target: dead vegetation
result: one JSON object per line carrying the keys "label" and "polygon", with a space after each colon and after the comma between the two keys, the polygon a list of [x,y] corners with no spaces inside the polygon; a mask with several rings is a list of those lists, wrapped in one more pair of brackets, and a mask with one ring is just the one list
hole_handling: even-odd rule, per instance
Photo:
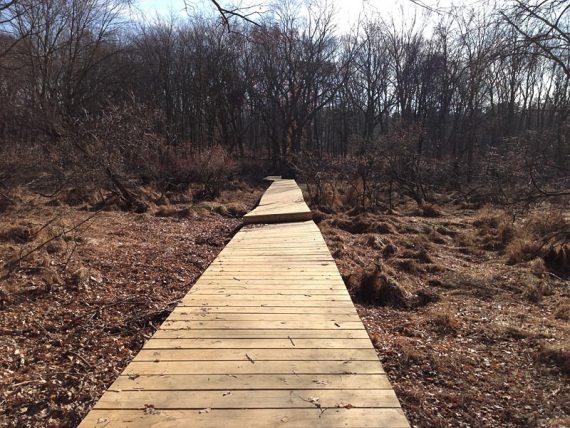
{"label": "dead vegetation", "polygon": [[[392,208],[354,211],[349,201],[337,197],[335,206],[316,206],[318,224],[336,261],[410,421],[415,426],[566,426],[570,416],[570,390],[568,386],[570,294],[566,246],[570,237],[567,211],[559,204],[537,206],[529,211],[504,209],[490,204],[479,207],[466,207],[463,201],[438,203],[437,216],[418,208],[417,202],[405,197],[394,198]],[[440,200],[456,201],[452,194]]]}
{"label": "dead vegetation", "polygon": [[[178,194],[171,192],[160,201],[160,193],[148,188],[138,189],[138,194],[147,196],[148,212],[137,214],[107,204],[102,211],[93,211],[99,199],[86,193],[78,197],[78,192],[62,192],[52,199],[21,190],[18,195],[19,203],[6,208],[0,219],[0,357],[4,363],[0,369],[0,426],[76,426],[88,410],[132,358],[221,249],[240,224],[237,213],[254,205],[262,191],[236,181],[225,186],[215,200],[192,203],[191,190]],[[77,196],[72,207],[67,202],[70,194]]]}

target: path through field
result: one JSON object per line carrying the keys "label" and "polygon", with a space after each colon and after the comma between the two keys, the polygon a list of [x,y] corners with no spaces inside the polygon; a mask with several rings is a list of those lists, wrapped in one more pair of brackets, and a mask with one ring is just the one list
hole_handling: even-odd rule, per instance
{"label": "path through field", "polygon": [[310,213],[294,180],[277,180],[270,186],[258,208],[246,216],[248,223],[273,222],[248,226],[239,232],[208,268],[191,290],[82,422],[81,427],[126,426],[210,427],[231,426],[258,427],[278,426],[297,427],[407,427],[408,423],[322,236],[314,222],[306,219]]}

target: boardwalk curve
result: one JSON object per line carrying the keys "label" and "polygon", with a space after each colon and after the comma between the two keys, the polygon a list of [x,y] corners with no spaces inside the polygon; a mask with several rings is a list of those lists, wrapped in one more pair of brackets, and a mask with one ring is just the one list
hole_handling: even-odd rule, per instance
{"label": "boardwalk curve", "polygon": [[[320,231],[312,221],[299,221],[296,212],[291,212],[295,222],[249,226],[238,232],[159,329],[103,396],[82,423],[81,427],[133,426],[140,427],[220,427],[224,426],[269,427],[405,427],[409,425],[341,278]],[[266,194],[275,191],[294,196],[293,187],[299,188],[292,179],[282,184],[273,183],[263,198],[270,201],[275,195]]]}

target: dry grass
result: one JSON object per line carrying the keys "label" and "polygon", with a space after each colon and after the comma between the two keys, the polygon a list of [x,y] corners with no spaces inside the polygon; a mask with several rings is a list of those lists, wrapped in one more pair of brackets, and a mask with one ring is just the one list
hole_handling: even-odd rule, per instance
{"label": "dry grass", "polygon": [[539,236],[543,237],[559,233],[563,231],[568,231],[569,223],[565,218],[562,211],[557,209],[553,209],[543,212],[535,212],[530,214],[523,223],[523,229],[525,229],[534,236]]}
{"label": "dry grass", "polygon": [[392,225],[386,221],[379,221],[368,215],[364,214],[360,214],[354,217],[346,217],[338,218],[333,221],[334,226],[353,234],[364,234],[368,233],[389,234],[394,234],[395,231]]}
{"label": "dry grass", "polygon": [[539,280],[532,275],[527,274],[520,277],[522,292],[522,296],[527,300],[533,303],[537,303],[542,301],[543,297],[552,295],[554,290],[552,286],[545,280]]}
{"label": "dry grass", "polygon": [[[411,366],[418,365],[422,364],[425,360],[425,354],[419,351],[415,343],[411,339],[404,337],[397,337],[393,343],[394,348],[398,357],[398,364],[404,369]],[[377,346],[379,343],[379,338],[373,339],[373,343]]]}
{"label": "dry grass", "polygon": [[427,205],[423,205],[419,208],[421,209],[421,213],[423,217],[432,218],[440,217],[442,215],[441,210],[440,208],[434,205],[430,204],[425,204]]}
{"label": "dry grass", "polygon": [[563,243],[570,238],[570,224],[565,218],[561,210],[553,209],[532,213],[513,223],[511,215],[505,211],[496,209],[486,206],[478,212],[472,224],[476,227],[477,233],[465,233],[462,237],[462,243],[465,248],[478,246],[488,251],[504,251],[507,264],[514,265],[522,263],[531,262],[531,269],[539,275],[548,269],[559,271],[567,271],[570,267],[570,247]]}
{"label": "dry grass", "polygon": [[515,238],[506,248],[506,263],[512,265],[528,261],[533,259],[539,255],[542,248],[543,247],[541,243],[531,239],[530,237]]}
{"label": "dry grass", "polygon": [[19,225],[14,225],[4,226],[0,232],[0,241],[9,242],[20,244],[26,243],[30,241],[34,238],[34,233],[30,224],[25,225],[21,224]]}
{"label": "dry grass", "polygon": [[398,248],[393,244],[392,243],[388,243],[382,250],[382,256],[386,259],[387,259],[394,256],[398,252]]}
{"label": "dry grass", "polygon": [[569,321],[570,319],[570,304],[565,303],[561,303],[556,309],[554,313],[554,317],[559,320],[565,321]]}
{"label": "dry grass", "polygon": [[547,269],[545,263],[545,261],[541,258],[534,258],[536,259],[530,261],[528,265],[531,272],[536,276],[540,277],[544,274],[546,273]]}
{"label": "dry grass", "polygon": [[384,272],[381,266],[371,263],[368,267],[353,275],[348,280],[350,288],[359,301],[382,306],[403,307],[407,306],[409,295],[387,272]]}
{"label": "dry grass", "polygon": [[570,346],[551,346],[547,345],[542,347],[538,350],[537,355],[538,361],[549,366],[554,367],[558,369],[564,374],[570,376]]}
{"label": "dry grass", "polygon": [[550,246],[550,248],[543,257],[546,265],[552,270],[564,273],[568,273],[570,270],[570,244],[557,244]]}
{"label": "dry grass", "polygon": [[[0,378],[3,382],[0,394],[0,427],[7,421],[10,426],[76,426],[102,392],[109,386],[172,309],[172,303],[185,295],[192,284],[209,264],[239,224],[235,218],[223,218],[208,207],[202,207],[203,215],[199,219],[191,205],[172,205],[172,196],[156,209],[156,215],[114,211],[101,213],[79,230],[58,236],[94,213],[75,207],[71,207],[29,194],[21,204],[10,206],[0,217],[0,266],[49,239],[56,238],[15,265],[11,271],[0,271],[0,329],[3,333],[0,349],[3,365],[0,369]],[[80,359],[70,357],[70,353],[81,355]],[[251,201],[260,194],[251,192]],[[224,204],[233,202],[229,197]],[[239,204],[245,201],[239,196]]]}
{"label": "dry grass", "polygon": [[[488,206],[477,211],[447,205],[439,217],[426,217],[412,203],[394,207],[394,214],[367,213],[330,215],[323,210],[319,224],[382,360],[383,365],[413,426],[449,426],[450,421],[459,426],[555,426],[568,414],[561,382],[568,356],[568,337],[567,322],[570,312],[564,273],[551,271],[556,260],[563,266],[570,251],[559,249],[548,258],[546,248],[533,257],[529,243],[539,242],[545,234],[557,232],[565,225],[557,215],[550,221],[546,212],[513,220],[511,213]],[[377,224],[389,224],[390,234],[374,233]]]}
{"label": "dry grass", "polygon": [[475,241],[479,241],[480,245],[486,250],[496,251],[504,249],[513,238],[515,231],[511,216],[505,211],[496,209],[486,206],[478,212],[472,224],[478,229],[476,236]]}
{"label": "dry grass", "polygon": [[434,313],[431,317],[429,321],[435,331],[441,334],[455,334],[458,329],[460,324],[458,319],[449,309],[445,309]]}
{"label": "dry grass", "polygon": [[416,251],[410,250],[404,250],[401,255],[402,258],[415,260],[423,264],[433,263],[433,260],[428,253],[427,249],[423,248],[420,249]]}
{"label": "dry grass", "polygon": [[154,214],[158,217],[166,217],[187,218],[194,218],[199,216],[195,211],[192,206],[181,206],[169,205],[165,205],[159,207]]}
{"label": "dry grass", "polygon": [[226,203],[225,206],[229,215],[233,217],[239,218],[246,214],[249,210],[249,208],[247,204],[243,202],[229,202],[231,203]]}

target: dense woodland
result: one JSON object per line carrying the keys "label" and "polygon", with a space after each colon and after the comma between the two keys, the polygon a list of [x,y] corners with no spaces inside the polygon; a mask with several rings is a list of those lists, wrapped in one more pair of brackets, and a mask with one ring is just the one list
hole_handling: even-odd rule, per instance
{"label": "dense woodland", "polygon": [[379,176],[420,202],[430,198],[430,186],[437,183],[454,187],[482,183],[502,185],[492,193],[504,202],[512,202],[512,182],[522,183],[525,190],[516,200],[566,191],[570,154],[568,114],[570,110],[570,6],[564,0],[530,1],[517,0],[494,6],[485,4],[441,10],[411,6],[394,18],[370,11],[349,34],[340,34],[334,23],[334,9],[325,3],[276,2],[265,13],[248,14],[248,10],[226,10],[214,18],[196,16],[134,20],[127,18],[132,4],[117,0],[3,0],[1,4],[0,97],[1,180],[4,186],[33,181],[38,187],[67,182],[103,183],[129,199],[126,181],[153,181],[171,186],[206,174],[204,165],[221,160],[229,172],[233,159],[267,159],[271,170],[291,174],[302,172],[313,181],[318,171],[338,175],[336,161],[346,166],[342,177],[361,181],[362,201],[375,198],[366,184]]}

